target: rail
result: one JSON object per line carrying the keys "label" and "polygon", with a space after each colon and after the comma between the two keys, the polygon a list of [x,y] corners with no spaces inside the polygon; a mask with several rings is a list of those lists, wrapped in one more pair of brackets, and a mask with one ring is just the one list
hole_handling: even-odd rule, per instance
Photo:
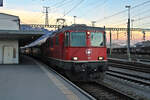
{"label": "rail", "polygon": [[150,73],[150,68],[149,64],[140,62],[130,62],[119,60],[111,60],[113,59],[109,60],[109,61],[108,65],[114,67],[126,69],[137,71],[139,72]]}
{"label": "rail", "polygon": [[76,83],[79,87],[88,92],[96,98],[98,99],[96,100],[136,100],[135,98],[118,90],[113,88],[114,87],[111,87],[105,83],[101,82],[76,82],[75,85]]}
{"label": "rail", "polygon": [[105,73],[108,75],[119,78],[129,81],[139,84],[143,85],[144,86],[150,86],[150,79],[148,78],[143,77],[134,75],[121,72],[110,70],[109,70]]}

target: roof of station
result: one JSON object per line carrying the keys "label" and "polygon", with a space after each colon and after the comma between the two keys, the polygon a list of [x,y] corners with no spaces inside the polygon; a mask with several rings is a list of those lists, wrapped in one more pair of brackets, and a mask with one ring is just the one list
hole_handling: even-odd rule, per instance
{"label": "roof of station", "polygon": [[34,36],[40,36],[44,34],[44,32],[42,31],[27,31],[17,30],[19,31],[15,30],[0,30],[0,39],[19,39],[17,40],[22,39],[28,38]]}
{"label": "roof of station", "polygon": [[52,31],[50,32],[45,34],[36,40],[29,44],[24,46],[25,47],[20,47],[23,48],[28,48],[36,46],[40,46],[42,44],[46,42],[46,41],[51,35],[54,31]]}
{"label": "roof of station", "polygon": [[4,13],[0,13],[0,15],[6,15],[12,17],[19,18],[19,16],[12,15]]}

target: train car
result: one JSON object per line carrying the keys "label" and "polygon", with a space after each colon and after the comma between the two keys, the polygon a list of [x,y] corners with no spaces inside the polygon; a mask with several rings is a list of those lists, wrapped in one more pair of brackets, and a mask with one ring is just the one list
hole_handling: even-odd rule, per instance
{"label": "train car", "polygon": [[90,27],[85,25],[74,25],[70,26],[67,26],[57,31],[53,32],[53,33],[41,47],[42,52],[42,56],[49,64],[55,68],[59,69],[67,75],[67,77],[71,79],[71,80],[86,81],[98,80],[98,79],[102,80],[104,78],[105,72],[108,68],[107,63],[107,54],[106,41],[106,37],[105,28],[94,27]]}

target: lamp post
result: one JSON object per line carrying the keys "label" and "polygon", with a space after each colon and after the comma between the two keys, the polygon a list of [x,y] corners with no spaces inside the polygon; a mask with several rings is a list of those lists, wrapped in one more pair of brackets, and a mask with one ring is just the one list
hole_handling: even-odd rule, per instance
{"label": "lamp post", "polygon": [[130,10],[131,6],[127,5],[129,6],[126,6],[124,7],[128,9],[128,18],[127,31],[127,43],[128,41],[127,46],[127,50],[128,60],[131,61],[130,48]]}
{"label": "lamp post", "polygon": [[74,25],[75,23],[76,25],[75,20],[77,16],[73,16],[74,18]]}

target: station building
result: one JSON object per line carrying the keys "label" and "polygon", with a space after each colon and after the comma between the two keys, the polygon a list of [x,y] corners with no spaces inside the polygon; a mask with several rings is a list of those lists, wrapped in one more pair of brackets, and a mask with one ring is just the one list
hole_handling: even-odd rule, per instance
{"label": "station building", "polygon": [[33,31],[27,30],[29,31],[20,30],[20,20],[18,16],[11,15],[2,13],[0,13],[0,64],[19,64],[19,48],[21,45],[25,45],[25,42],[28,41],[32,41],[32,40],[37,38],[41,36],[44,33],[41,31]]}

